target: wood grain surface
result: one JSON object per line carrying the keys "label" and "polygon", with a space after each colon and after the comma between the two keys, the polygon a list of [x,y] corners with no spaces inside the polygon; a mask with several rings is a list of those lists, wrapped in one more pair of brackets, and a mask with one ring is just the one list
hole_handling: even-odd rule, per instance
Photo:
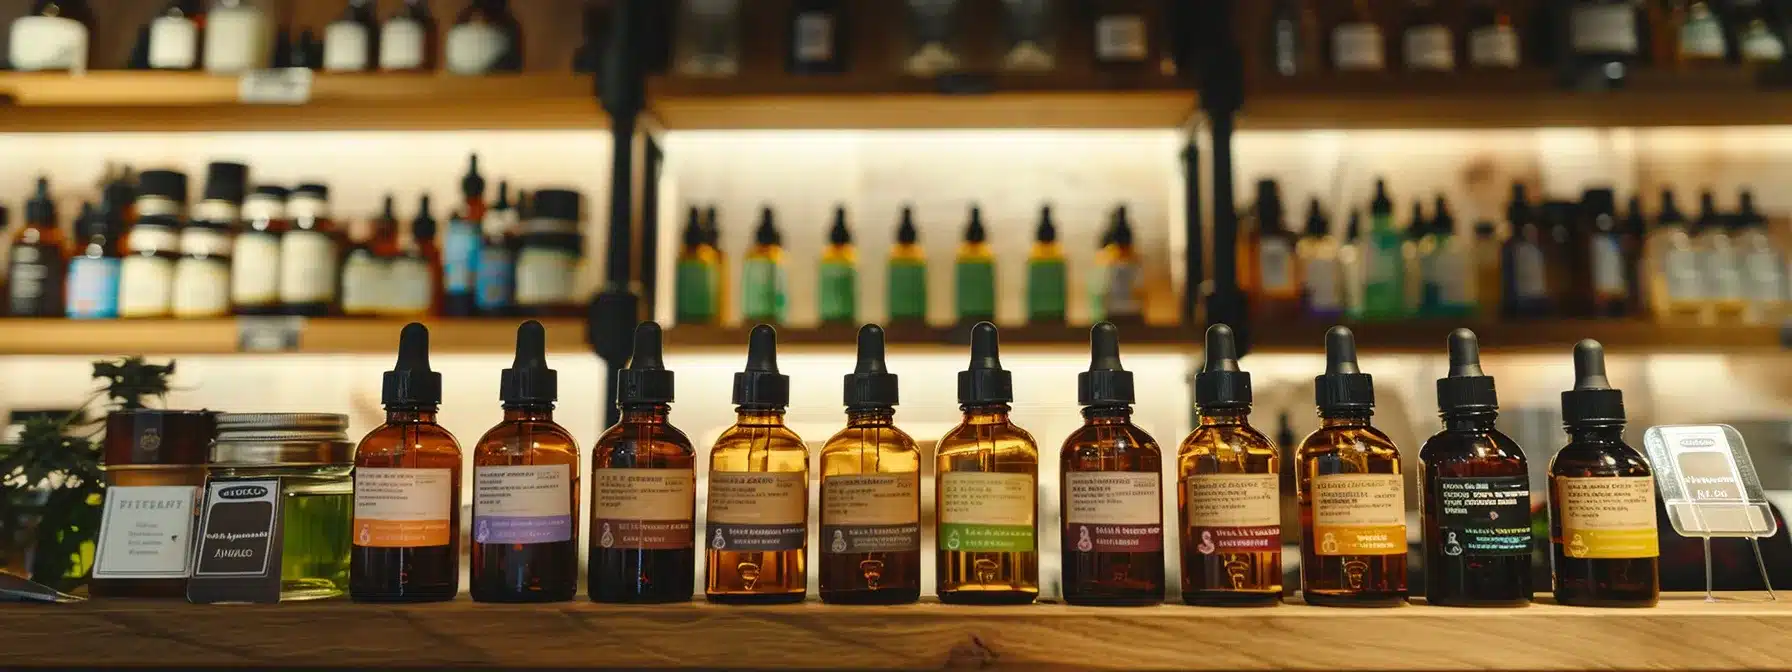
{"label": "wood grain surface", "polygon": [[[647,607],[617,607],[580,602],[546,605],[487,605],[462,601],[437,605],[379,606],[333,602],[241,607],[117,601],[70,605],[0,605],[0,667],[25,665],[448,666],[453,668],[551,666],[750,668],[1012,668],[1384,670],[1785,669],[1792,644],[1792,604],[1734,601],[1706,604],[1699,595],[1673,595],[1655,609],[1603,610],[1540,604],[1520,609],[1453,609],[1412,605],[1390,610],[1339,610],[1296,605],[1234,610],[1178,606],[1116,610],[1044,604],[1024,607],[957,607],[930,603],[897,607],[848,607],[808,604],[762,608],[693,604]],[[1761,600],[1759,595],[1734,595],[1728,600]]]}

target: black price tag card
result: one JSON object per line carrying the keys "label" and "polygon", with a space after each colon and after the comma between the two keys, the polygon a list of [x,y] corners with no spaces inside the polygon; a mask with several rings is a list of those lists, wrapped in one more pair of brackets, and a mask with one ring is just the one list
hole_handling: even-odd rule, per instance
{"label": "black price tag card", "polygon": [[191,603],[278,603],[280,598],[283,531],[281,527],[281,480],[275,479],[215,479],[207,483],[195,569],[188,585],[187,597]]}

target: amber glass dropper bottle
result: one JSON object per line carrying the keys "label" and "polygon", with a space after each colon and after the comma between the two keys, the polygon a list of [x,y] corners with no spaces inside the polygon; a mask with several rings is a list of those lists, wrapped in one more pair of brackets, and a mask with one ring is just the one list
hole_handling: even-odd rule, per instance
{"label": "amber glass dropper bottle", "polygon": [[388,414],[385,423],[371,431],[357,446],[355,461],[355,494],[350,581],[351,599],[361,602],[427,602],[452,600],[459,591],[459,522],[462,458],[457,440],[435,420],[442,395],[442,375],[429,369],[427,328],[412,322],[402,330],[396,367],[383,375],[382,401]]}
{"label": "amber glass dropper bottle", "polygon": [[1603,348],[1596,340],[1582,340],[1574,349],[1575,388],[1561,393],[1564,426],[1571,440],[1552,460],[1549,471],[1551,552],[1555,600],[1564,605],[1606,607],[1651,607],[1659,600],[1659,550],[1653,474],[1647,459],[1622,439],[1626,418],[1621,391],[1612,388],[1606,376]]}
{"label": "amber glass dropper bottle", "polygon": [[1444,430],[1428,439],[1421,450],[1419,478],[1423,534],[1425,593],[1427,604],[1446,606],[1524,606],[1532,600],[1531,560],[1532,550],[1530,483],[1526,458],[1517,443],[1495,428],[1498,406],[1494,379],[1481,371],[1477,337],[1468,329],[1456,329],[1449,336],[1450,375],[1437,381],[1436,390]]}
{"label": "amber glass dropper bottle", "polygon": [[588,577],[588,589],[592,601],[618,603],[665,603],[690,601],[695,573],[694,526],[695,493],[694,448],[686,435],[668,422],[670,405],[674,398],[674,374],[663,365],[660,325],[643,321],[635,331],[632,355],[628,367],[618,372],[616,383],[621,419],[598,439],[592,454],[592,504]]}
{"label": "amber glass dropper bottle", "polygon": [[970,366],[958,375],[958,397],[965,419],[939,441],[936,454],[937,569],[935,589],[941,601],[950,604],[1029,604],[1038,597],[1037,507],[1038,447],[1032,435],[1013,424],[1009,416],[1013,399],[1011,374],[1000,366],[997,327],[982,321],[972,328]]}
{"label": "amber glass dropper bottle", "polygon": [[505,419],[482,436],[475,448],[473,523],[470,591],[475,602],[550,602],[571,600],[577,593],[578,574],[577,530],[573,521],[578,512],[579,451],[571,434],[552,419],[557,393],[557,374],[545,362],[545,333],[541,323],[530,319],[518,328],[514,365],[501,373],[500,393]]}
{"label": "amber glass dropper bottle", "polygon": [[849,425],[827,441],[820,454],[821,494],[820,596],[824,602],[839,604],[902,604],[915,602],[920,594],[919,449],[910,436],[893,425],[894,408],[898,402],[898,379],[886,368],[884,331],[876,325],[863,325],[858,332],[857,367],[844,378],[844,399]]}
{"label": "amber glass dropper bottle", "polygon": [[1195,401],[1198,413],[1197,426],[1180,445],[1178,475],[1183,600],[1190,605],[1225,606],[1271,606],[1279,603],[1282,589],[1280,494],[1281,454],[1268,438],[1248,422],[1253,400],[1250,374],[1239,369],[1234,334],[1229,326],[1217,323],[1207,329],[1203,369],[1195,377]]}
{"label": "amber glass dropper bottle", "polygon": [[1091,367],[1078,375],[1078,396],[1086,423],[1066,439],[1061,450],[1061,483],[1063,596],[1067,603],[1079,605],[1134,606],[1161,604],[1165,593],[1163,534],[1161,451],[1155,439],[1131,422],[1135,397],[1132,374],[1121,367],[1116,325],[1102,321],[1091,329]]}
{"label": "amber glass dropper bottle", "polygon": [[1370,425],[1374,404],[1373,379],[1358,368],[1353,334],[1347,327],[1333,327],[1326,335],[1327,372],[1315,378],[1315,394],[1322,426],[1305,439],[1297,454],[1296,489],[1301,510],[1303,599],[1310,604],[1327,606],[1389,607],[1403,605],[1406,595],[1406,534],[1403,480],[1398,450],[1388,435]]}
{"label": "amber glass dropper bottle", "polygon": [[789,399],[789,377],[777,372],[774,328],[761,324],[751,331],[746,369],[735,375],[733,399],[737,409],[737,423],[721,434],[711,452],[708,486],[707,529],[707,598],[713,602],[732,604],[768,604],[802,602],[806,593],[808,470],[808,452],[801,438],[783,423]]}

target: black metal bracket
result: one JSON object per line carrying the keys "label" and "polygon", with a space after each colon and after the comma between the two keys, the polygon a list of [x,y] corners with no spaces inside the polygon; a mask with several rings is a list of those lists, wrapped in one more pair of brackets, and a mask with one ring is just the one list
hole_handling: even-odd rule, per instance
{"label": "black metal bracket", "polygon": [[614,4],[614,16],[603,65],[594,83],[595,92],[610,121],[612,147],[605,277],[604,286],[593,296],[587,315],[587,340],[606,365],[605,426],[615,424],[620,418],[614,381],[632,353],[632,331],[641,314],[640,301],[631,284],[635,195],[634,148],[640,116],[646,105],[646,50],[652,0],[620,0]]}
{"label": "black metal bracket", "polygon": [[1233,137],[1236,126],[1236,116],[1244,101],[1243,57],[1234,32],[1234,0],[1204,2],[1204,15],[1199,22],[1205,34],[1197,70],[1201,88],[1201,107],[1208,125],[1211,161],[1213,214],[1213,289],[1207,300],[1207,324],[1225,323],[1234,330],[1240,355],[1249,352],[1251,337],[1248,302],[1238,283],[1238,224],[1235,200],[1235,168],[1233,158]]}

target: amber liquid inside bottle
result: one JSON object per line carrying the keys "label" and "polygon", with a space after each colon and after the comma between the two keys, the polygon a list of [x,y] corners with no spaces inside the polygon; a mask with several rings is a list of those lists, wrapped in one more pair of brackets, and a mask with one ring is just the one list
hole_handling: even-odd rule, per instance
{"label": "amber liquid inside bottle", "polygon": [[1030,434],[1011,423],[1007,403],[964,406],[965,419],[939,442],[936,457],[936,510],[939,519],[936,534],[936,591],[941,601],[950,604],[1027,604],[1037,599],[1039,588],[1039,562],[1037,548],[1037,506],[1038,446]]}
{"label": "amber liquid inside bottle", "polygon": [[[695,574],[694,523],[694,449],[689,439],[668,421],[669,406],[662,403],[623,407],[621,421],[601,435],[592,454],[592,507],[588,577],[588,590],[592,601],[618,603],[658,603],[685,602],[691,598]],[[628,510],[630,503],[652,504],[651,495],[630,484],[642,483],[645,476],[667,506],[651,506],[653,519],[634,518]],[[630,536],[622,527],[631,524],[638,533]],[[632,519],[611,521],[611,515]],[[683,507],[669,500],[680,497]]]}
{"label": "amber liquid inside bottle", "polygon": [[1280,454],[1270,440],[1248,423],[1249,408],[1203,410],[1195,429],[1180,445],[1178,460],[1178,508],[1181,520],[1180,531],[1183,600],[1188,604],[1216,606],[1267,606],[1279,603],[1282,589],[1282,563],[1280,521]]}
{"label": "amber liquid inside bottle", "polygon": [[[1296,487],[1301,516],[1303,599],[1310,604],[1329,606],[1399,606],[1406,598],[1407,567],[1403,496],[1394,497],[1399,513],[1387,510],[1377,512],[1327,509],[1324,521],[1318,516],[1315,489],[1322,479],[1334,479],[1326,486],[1384,497],[1397,492],[1401,469],[1397,448],[1385,434],[1369,425],[1370,411],[1338,412],[1322,417],[1321,428],[1306,438],[1297,455]],[[1364,478],[1375,475],[1393,475],[1393,479]],[[1357,501],[1370,499],[1359,495]]]}
{"label": "amber liquid inside bottle", "polygon": [[1087,424],[1067,438],[1061,452],[1062,563],[1064,600],[1070,604],[1116,606],[1161,604],[1165,592],[1161,481],[1162,475],[1161,451],[1153,438],[1130,422],[1130,406],[1088,406],[1083,412]]}
{"label": "amber liquid inside bottle", "polygon": [[[1550,491],[1549,505],[1552,567],[1554,571],[1554,594],[1558,603],[1575,606],[1612,607],[1647,607],[1656,605],[1660,595],[1658,550],[1635,553],[1584,552],[1571,554],[1571,545],[1586,544],[1586,539],[1564,538],[1564,502],[1574,495],[1570,486],[1575,478],[1626,479],[1629,485],[1648,495],[1649,534],[1654,535],[1653,481],[1651,467],[1641,454],[1623,441],[1621,423],[1570,429],[1571,441],[1552,460],[1549,473]],[[1629,515],[1640,522],[1644,516],[1642,510],[1628,510]],[[1584,557],[1590,555],[1642,555],[1646,557]],[[1652,540],[1646,546],[1656,548]]]}
{"label": "amber liquid inside bottle", "polygon": [[[820,496],[822,534],[819,561],[820,599],[830,604],[905,604],[919,600],[921,576],[919,485],[920,451],[911,437],[893,426],[893,409],[884,407],[849,410],[848,427],[827,441],[820,454],[822,492]],[[894,547],[898,550],[857,551],[862,546]]]}
{"label": "amber liquid inside bottle", "polygon": [[[1428,604],[1447,606],[1524,606],[1532,599],[1530,494],[1527,463],[1517,443],[1493,428],[1497,412],[1450,413],[1444,417],[1445,430],[1429,439],[1421,450],[1420,479],[1424,558],[1425,596]],[[1477,505],[1476,498],[1484,494],[1494,495],[1495,504]]]}
{"label": "amber liquid inside bottle", "polygon": [[801,602],[806,592],[808,450],[800,437],[784,425],[784,410],[741,408],[735,425],[722,433],[711,452],[706,535],[707,597],[712,602],[735,604],[768,604]]}
{"label": "amber liquid inside bottle", "polygon": [[[551,405],[505,408],[504,421],[481,437],[474,451],[475,478],[474,533],[471,549],[470,591],[476,602],[549,602],[570,600],[576,595],[578,580],[577,528],[573,521],[579,510],[579,453],[572,435],[553,421]],[[550,528],[506,533],[501,522],[488,523],[484,509],[491,496],[483,492],[487,481],[499,492],[524,487],[539,489],[559,478],[566,479],[554,485],[565,488],[568,505],[564,530],[556,522]],[[481,539],[543,537],[555,540],[529,543],[486,543]],[[546,512],[530,510],[532,524],[546,523]],[[515,515],[506,509],[492,516]],[[527,468],[497,470],[487,468]]]}
{"label": "amber liquid inside bottle", "polygon": [[[386,422],[368,434],[356,448],[357,492],[355,538],[351,552],[350,589],[352,600],[364,602],[424,602],[453,600],[459,589],[459,523],[462,457],[460,447],[448,431],[436,423],[436,408],[424,410],[389,410]],[[434,531],[421,534],[445,542],[422,545],[385,545],[364,524],[362,495],[368,492],[369,469],[446,471],[448,475],[445,534],[440,520],[425,521]],[[438,510],[443,508],[439,503],[425,506]]]}

